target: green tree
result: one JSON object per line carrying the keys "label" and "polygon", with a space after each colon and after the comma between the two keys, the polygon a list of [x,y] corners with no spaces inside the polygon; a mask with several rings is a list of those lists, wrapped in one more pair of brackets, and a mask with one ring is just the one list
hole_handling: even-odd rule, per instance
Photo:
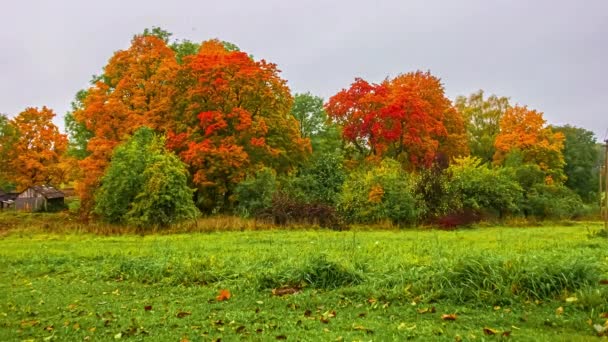
{"label": "green tree", "polygon": [[565,185],[579,195],[584,200],[588,202],[596,199],[598,188],[598,178],[597,174],[598,156],[596,149],[596,139],[593,132],[585,129],[568,125],[553,127],[553,132],[561,132],[565,137],[563,153],[565,162],[564,171],[567,177]]}
{"label": "green tree", "polygon": [[185,165],[172,153],[164,148],[164,138],[156,135],[150,128],[142,127],[136,131],[132,137],[124,143],[118,146],[113,153],[112,160],[102,180],[102,184],[96,194],[96,200],[95,213],[101,216],[107,221],[115,223],[131,223],[139,226],[154,225],[164,226],[177,221],[194,217],[197,212],[192,198],[193,190],[187,187],[187,171]]}
{"label": "green tree", "polygon": [[235,189],[235,194],[238,202],[236,209],[237,213],[245,217],[250,217],[255,215],[262,210],[271,207],[273,197],[277,188],[276,173],[270,168],[264,167],[253,176],[250,176],[245,180],[239,183]]}
{"label": "green tree", "polygon": [[66,114],[64,118],[66,131],[69,138],[67,154],[80,160],[86,158],[90,153],[87,149],[87,145],[89,141],[93,136],[93,133],[87,129],[85,123],[77,121],[74,116],[74,112],[84,109],[84,101],[89,93],[85,90],[81,90],[77,92],[74,100],[71,104],[72,110]]}
{"label": "green tree", "polygon": [[184,58],[188,56],[195,55],[197,54],[200,48],[200,44],[192,42],[188,40],[180,40],[174,42],[170,45],[171,49],[175,52],[177,62],[181,65],[184,63]]}
{"label": "green tree", "polygon": [[309,138],[311,141],[312,149],[314,154],[320,154],[331,153],[341,149],[342,145],[341,134],[339,127],[333,123],[329,122],[327,114],[324,109],[323,98],[313,95],[309,92],[304,93],[296,93],[294,96],[294,101],[291,112],[299,123],[300,133],[303,138]]}
{"label": "green tree", "polygon": [[10,179],[10,165],[9,161],[14,157],[14,149],[13,147],[18,138],[17,132],[15,128],[11,123],[7,115],[5,114],[0,114],[0,160],[3,160],[0,163],[0,189],[6,190],[10,190],[14,189],[14,184]]}
{"label": "green tree", "polygon": [[471,155],[480,158],[483,163],[487,163],[492,162],[495,151],[494,142],[500,130],[500,122],[503,115],[510,106],[508,98],[492,95],[485,99],[483,89],[467,97],[461,96],[456,99],[455,105],[465,119],[467,130],[469,137],[469,146],[471,151]]}

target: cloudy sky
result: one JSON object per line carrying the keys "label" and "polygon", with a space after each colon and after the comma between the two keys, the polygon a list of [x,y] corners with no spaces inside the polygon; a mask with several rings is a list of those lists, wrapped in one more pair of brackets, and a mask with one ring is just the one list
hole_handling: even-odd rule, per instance
{"label": "cloudy sky", "polygon": [[217,38],[235,43],[244,51],[278,64],[294,93],[308,91],[327,98],[359,77],[375,82],[407,71],[428,70],[442,79],[448,96],[452,98],[482,89],[544,112],[549,124],[568,123],[593,130],[600,139],[605,138],[608,126],[608,1],[602,0],[493,0],[416,0],[384,1],[380,0],[296,1],[279,0],[235,1],[176,0],[170,1],[113,0],[95,1],[69,0],[3,0],[0,13],[0,112],[15,115],[26,107],[47,105],[58,113],[57,123],[63,126],[63,117],[75,93],[86,86],[91,75],[99,73],[114,51],[128,47],[131,37],[147,27],[158,26],[174,33],[174,38],[196,41]]}

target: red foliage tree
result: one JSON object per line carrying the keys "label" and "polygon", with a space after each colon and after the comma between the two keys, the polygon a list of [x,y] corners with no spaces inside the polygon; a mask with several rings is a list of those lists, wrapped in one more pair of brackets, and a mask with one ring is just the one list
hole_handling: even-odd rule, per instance
{"label": "red foliage tree", "polygon": [[401,75],[378,84],[371,84],[361,79],[356,79],[349,89],[344,89],[332,97],[326,105],[326,109],[330,117],[337,123],[343,126],[343,138],[354,145],[359,151],[367,155],[386,156],[399,160],[409,168],[429,167],[440,150],[440,144],[458,144],[452,148],[444,148],[443,152],[448,153],[450,157],[467,153],[465,133],[463,119],[445,96],[440,80],[428,73],[418,71]]}

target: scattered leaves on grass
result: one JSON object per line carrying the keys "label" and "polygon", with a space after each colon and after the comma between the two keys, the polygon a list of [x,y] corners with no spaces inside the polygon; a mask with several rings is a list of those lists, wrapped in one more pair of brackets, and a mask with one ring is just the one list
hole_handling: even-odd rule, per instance
{"label": "scattered leaves on grass", "polygon": [[146,305],[144,308],[145,311],[150,311],[152,310],[152,306],[150,305]]}
{"label": "scattered leaves on grass", "polygon": [[183,318],[187,316],[191,315],[191,312],[185,311],[181,311],[177,313],[176,317],[179,318]]}
{"label": "scattered leaves on grass", "polygon": [[282,296],[295,294],[301,291],[301,288],[297,286],[293,286],[291,287],[284,287],[273,289],[272,290],[272,295],[277,296]]}
{"label": "scattered leaves on grass", "polygon": [[221,289],[223,290],[220,290],[219,294],[216,298],[217,301],[223,301],[227,300],[231,298],[231,294],[229,290],[225,289]]}
{"label": "scattered leaves on grass", "polygon": [[362,331],[366,333],[367,334],[373,334],[373,330],[367,328],[361,325],[355,324],[353,324],[352,328],[354,329],[352,330]]}
{"label": "scattered leaves on grass", "polygon": [[442,320],[453,321],[455,321],[457,319],[457,315],[455,314],[443,314],[441,317]]}
{"label": "scattered leaves on grass", "polygon": [[483,329],[483,333],[486,335],[495,335],[499,332],[496,330],[488,327],[484,327]]}
{"label": "scattered leaves on grass", "polygon": [[435,313],[436,311],[435,307],[433,306],[429,308],[421,308],[417,309],[417,312],[420,314],[431,313]]}

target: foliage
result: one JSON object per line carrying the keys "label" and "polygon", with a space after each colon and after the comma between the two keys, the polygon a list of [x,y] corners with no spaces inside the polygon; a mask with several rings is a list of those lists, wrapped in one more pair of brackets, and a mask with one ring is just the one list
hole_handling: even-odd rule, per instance
{"label": "foliage", "polygon": [[87,144],[88,156],[80,162],[84,177],[77,186],[84,212],[88,212],[93,205],[92,195],[96,190],[109,162],[114,148],[141,127],[146,126],[156,130],[162,131],[168,123],[175,89],[173,83],[178,66],[173,52],[166,44],[165,40],[158,38],[153,29],[150,35],[139,35],[134,37],[130,47],[126,50],[116,51],[104,69],[104,73],[91,88],[87,90],[81,104],[73,113],[75,121],[80,124],[91,134]]}
{"label": "foliage", "polygon": [[13,147],[18,137],[15,127],[11,123],[7,115],[4,114],[0,114],[0,160],[4,161],[0,165],[0,189],[7,191],[15,186],[11,180],[11,167],[9,161],[13,159],[15,151]]}
{"label": "foliage", "polygon": [[313,96],[310,92],[300,94],[296,93],[294,96],[294,100],[291,112],[299,123],[301,137],[310,138],[323,132],[325,128],[325,123],[327,119],[327,115],[324,110],[323,105],[323,99],[317,96]]}
{"label": "foliage", "polygon": [[485,163],[491,162],[495,153],[494,142],[500,130],[500,122],[506,111],[510,108],[509,99],[505,97],[500,97],[492,95],[484,99],[484,93],[482,89],[468,97],[460,96],[455,100],[455,106],[462,115],[466,123],[466,130],[468,134],[471,155],[480,158]]}
{"label": "foliage", "polygon": [[60,167],[61,157],[67,148],[67,137],[59,132],[58,127],[51,122],[55,115],[52,110],[46,107],[40,109],[29,107],[19,114],[8,123],[12,128],[5,127],[4,132],[13,131],[0,138],[9,142],[6,146],[11,150],[0,153],[7,153],[7,163],[10,180],[15,183],[19,192],[30,186],[46,184],[59,185],[65,180],[64,173]]}
{"label": "foliage", "polygon": [[164,139],[156,136],[152,130],[144,126],[136,131],[132,138],[117,147],[113,155],[112,160],[101,182],[101,187],[97,190],[95,212],[106,220],[115,223],[126,222],[141,226],[151,226],[155,225],[164,226],[177,221],[195,217],[197,212],[192,199],[192,190],[187,187],[187,172],[184,165],[170,152],[164,148]]}
{"label": "foliage", "polygon": [[[460,141],[465,128],[458,123],[461,119],[457,111],[453,111],[450,101],[445,97],[443,87],[439,79],[428,73],[418,72],[403,74],[379,84],[371,84],[362,79],[356,79],[349,89],[344,89],[331,97],[326,106],[330,118],[341,126],[344,139],[355,146],[363,155],[390,157],[401,162],[409,169],[413,169],[430,166],[440,147],[440,141]],[[449,128],[461,131],[449,132],[446,126],[446,112],[449,119]],[[462,151],[454,151],[455,155],[460,155]],[[454,142],[454,147],[462,145]]]}
{"label": "foliage", "polygon": [[291,197],[305,203],[322,203],[332,206],[336,205],[343,184],[346,177],[346,171],[344,167],[344,161],[341,155],[334,153],[328,153],[320,155],[314,156],[307,165],[300,169],[298,173],[289,176],[282,179],[282,191]]}
{"label": "foliage", "polygon": [[293,198],[278,190],[273,197],[271,206],[257,213],[256,218],[266,221],[269,221],[277,225],[299,224],[312,225],[317,225],[323,228],[329,228],[335,230],[342,230],[346,229],[339,214],[336,211],[334,207],[320,203],[307,203]]}
{"label": "foliage", "polygon": [[546,126],[542,113],[526,108],[528,107],[515,106],[507,110],[500,122],[500,131],[494,143],[496,150],[494,157],[494,163],[497,165],[503,165],[506,158],[509,153],[515,150],[521,151],[524,163],[529,163],[538,165],[546,174],[548,183],[554,182],[561,183],[566,179],[563,171],[565,162],[562,152],[564,145],[564,135],[561,133],[554,133],[551,128]]}
{"label": "foliage", "polygon": [[448,175],[446,171],[448,164],[446,158],[439,155],[436,159],[431,168],[420,171],[416,180],[415,191],[416,195],[424,206],[425,215],[427,220],[433,220],[453,212],[454,208],[459,208],[460,202],[453,203],[454,199],[450,191]]}
{"label": "foliage", "polygon": [[598,155],[596,152],[596,139],[593,132],[585,129],[568,125],[562,126],[552,127],[553,131],[563,134],[565,137],[563,153],[565,162],[564,171],[567,178],[565,185],[577,193],[581,198],[587,202],[595,201],[597,197],[598,181],[597,175]]}
{"label": "foliage", "polygon": [[263,168],[254,175],[256,176],[250,176],[245,180],[237,185],[235,189],[235,193],[237,200],[237,213],[246,217],[254,216],[261,211],[272,206],[273,197],[277,189],[277,185],[276,176],[273,170],[269,168]]}
{"label": "foliage", "polygon": [[352,172],[345,181],[338,202],[338,208],[348,221],[359,223],[372,223],[387,220],[399,225],[414,224],[423,214],[417,199],[414,194],[414,181],[411,176],[405,173],[398,162],[386,158],[379,165],[366,168],[361,168]]}
{"label": "foliage", "polygon": [[75,112],[83,109],[84,105],[84,101],[87,97],[88,94],[86,90],[81,90],[77,92],[74,100],[71,104],[72,110],[66,114],[64,118],[66,131],[68,134],[69,140],[68,149],[66,153],[70,156],[77,158],[79,160],[86,158],[90,153],[87,149],[88,142],[93,137],[93,133],[87,129],[86,125],[83,122],[77,121],[74,115]]}
{"label": "foliage", "polygon": [[280,78],[276,66],[263,60],[257,62],[243,52],[227,50],[221,42],[214,40],[203,43],[197,55],[187,57],[179,76],[178,84],[188,84],[187,89],[180,94],[167,143],[188,165],[200,197],[206,200],[198,202],[201,209],[209,212],[217,208],[223,209],[230,208],[234,200],[233,193],[237,184],[263,166],[271,167],[279,173],[284,173],[303,162],[310,152],[309,140],[300,137],[296,120],[289,115],[292,99],[285,81]]}
{"label": "foliage", "polygon": [[559,185],[535,184],[532,188],[526,195],[526,199],[524,207],[526,214],[535,217],[542,219],[550,218],[551,219],[570,219],[575,218],[584,212],[584,205],[579,195],[572,190],[563,185]]}
{"label": "foliage", "polygon": [[461,208],[485,212],[496,212],[501,217],[507,214],[517,213],[522,200],[523,190],[517,182],[510,177],[509,173],[496,169],[491,169],[478,158],[474,157],[467,157],[465,158],[458,158],[448,169],[448,173],[450,178],[449,191],[456,203],[460,203]]}

